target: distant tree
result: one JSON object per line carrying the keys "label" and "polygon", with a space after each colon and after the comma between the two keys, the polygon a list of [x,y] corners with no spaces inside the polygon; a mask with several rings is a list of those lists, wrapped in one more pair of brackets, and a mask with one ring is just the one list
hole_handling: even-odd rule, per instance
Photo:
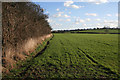
{"label": "distant tree", "polygon": [[97,29],[101,29],[99,28],[97,27]]}
{"label": "distant tree", "polygon": [[92,28],[95,30],[96,30],[96,28]]}
{"label": "distant tree", "polygon": [[105,33],[109,33],[109,31],[110,27],[108,26],[104,26],[103,29],[105,29]]}

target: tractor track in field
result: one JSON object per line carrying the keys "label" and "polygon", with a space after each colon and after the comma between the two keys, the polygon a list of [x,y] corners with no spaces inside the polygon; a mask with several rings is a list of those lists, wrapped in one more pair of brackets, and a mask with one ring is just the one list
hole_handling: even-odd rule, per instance
{"label": "tractor track in field", "polygon": [[[32,58],[30,62],[32,62],[34,58],[35,58],[44,53],[44,52],[47,48],[50,42],[50,40],[52,40],[54,36],[54,34],[49,41],[48,40],[44,48],[37,54]],[[30,68],[32,64],[30,64],[24,71],[20,73],[21,77],[24,73],[25,76],[27,70],[30,69]],[[34,63],[34,62],[33,61],[33,63]]]}
{"label": "tractor track in field", "polygon": [[[64,52],[67,53],[69,57],[70,61],[70,65],[72,68],[72,63],[71,54],[67,51]],[[68,42],[70,41],[66,39],[67,43],[71,46],[72,46],[70,42]],[[65,45],[62,43],[62,42],[61,40],[61,44]],[[64,49],[65,51],[65,47],[63,47]]]}
{"label": "tractor track in field", "polygon": [[93,41],[100,44],[103,44],[109,46],[113,46],[113,45],[103,42],[97,41]]}
{"label": "tractor track in field", "polygon": [[81,52],[82,50],[82,54],[83,52],[86,56],[88,58],[94,63],[98,64],[98,62],[96,61],[83,51],[82,49],[78,48]]}
{"label": "tractor track in field", "polygon": [[112,71],[111,70],[111,69],[106,67],[102,65],[96,61],[86,53],[82,50],[83,49],[77,48],[81,51],[83,52],[81,53],[84,53],[86,57],[94,63],[97,64],[99,68],[101,67],[103,69],[109,72],[105,72],[108,74],[113,74],[117,75],[118,78],[119,76],[116,72]]}
{"label": "tractor track in field", "polygon": [[72,66],[72,62],[71,58],[70,54],[71,55],[69,52],[64,52],[67,53],[69,56],[70,62],[70,66]]}
{"label": "tractor track in field", "polygon": [[54,34],[49,41],[48,40],[46,45],[39,53],[34,56],[34,58],[35,58],[42,54],[43,52],[44,54],[44,52],[47,48],[50,42],[50,40],[52,40],[54,36]]}

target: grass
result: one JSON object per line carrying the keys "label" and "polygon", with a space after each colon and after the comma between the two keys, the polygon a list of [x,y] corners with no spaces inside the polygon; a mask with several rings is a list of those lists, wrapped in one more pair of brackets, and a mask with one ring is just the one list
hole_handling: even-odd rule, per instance
{"label": "grass", "polygon": [[[74,31],[77,32],[91,32],[102,33],[106,33],[106,29],[99,29],[97,30],[90,30],[78,31]],[[115,29],[111,30],[113,29],[108,29],[107,32],[110,33],[120,33],[120,31],[117,29]]]}
{"label": "grass", "polygon": [[[6,75],[5,77],[12,78],[12,77],[27,78],[27,77],[34,78],[75,78],[117,78],[119,74],[118,73],[118,35],[116,34],[73,34],[69,33],[63,34],[59,34],[55,33],[53,39],[49,41],[49,44],[44,52],[40,55],[25,62],[21,65],[21,68],[12,70],[10,75]],[[37,51],[42,50],[38,48],[35,50]]]}
{"label": "grass", "polygon": [[[33,60],[33,57],[37,54],[45,47],[47,43],[51,38],[50,38],[46,39],[46,40],[41,43],[43,44],[39,44],[37,48],[36,48],[34,52],[33,52],[28,56],[27,56],[26,60],[22,61],[18,61],[16,65],[14,65],[15,67],[15,69],[12,69],[10,72],[10,74],[3,74],[2,77],[4,78],[8,78],[12,77],[12,78],[17,75],[21,72],[25,70],[27,67],[28,65],[29,67],[29,62],[31,64]],[[24,52],[23,54],[25,54]],[[21,67],[22,67],[22,68],[21,69]]]}

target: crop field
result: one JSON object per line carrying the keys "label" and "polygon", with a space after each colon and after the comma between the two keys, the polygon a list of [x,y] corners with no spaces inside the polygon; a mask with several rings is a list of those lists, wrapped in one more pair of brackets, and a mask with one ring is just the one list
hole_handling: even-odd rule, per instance
{"label": "crop field", "polygon": [[[11,75],[7,76],[8,77],[18,77],[27,78],[27,77],[34,78],[38,78],[36,77],[43,78],[116,78],[119,76],[118,69],[118,35],[116,34],[74,34],[68,33],[64,34],[56,33],[53,38],[49,41],[49,43],[43,51],[33,58],[21,64],[21,66],[19,69],[15,69],[11,71]],[[39,50],[40,46],[36,49]]]}
{"label": "crop field", "polygon": [[[105,33],[106,32],[106,29],[100,29],[96,30],[90,30],[78,31],[74,31],[77,32],[92,32],[101,33]],[[118,29],[113,29],[115,30],[109,29],[108,30],[107,29],[108,33],[120,33],[120,30]]]}

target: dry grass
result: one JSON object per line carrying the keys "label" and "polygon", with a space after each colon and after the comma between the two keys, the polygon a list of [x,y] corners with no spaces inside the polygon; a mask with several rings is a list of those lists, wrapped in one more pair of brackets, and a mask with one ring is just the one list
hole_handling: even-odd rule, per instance
{"label": "dry grass", "polygon": [[[41,37],[37,38],[31,38],[27,40],[25,40],[25,42],[21,45],[17,47],[20,48],[16,50],[13,48],[9,48],[5,51],[5,55],[7,56],[3,57],[3,62],[4,64],[3,69],[3,73],[9,73],[9,70],[13,69],[15,66],[12,65],[16,64],[17,61],[21,60],[25,60],[26,58],[26,56],[27,55],[31,55],[29,54],[34,51],[36,49],[37,45],[41,43],[46,39],[52,36],[52,34],[47,34],[49,35],[45,35]],[[25,54],[27,54],[25,55],[21,54],[24,52]]]}
{"label": "dry grass", "polygon": [[[51,35],[51,29],[49,24],[46,19],[49,17],[43,12],[41,7],[37,5],[35,7],[34,5],[36,4],[32,3],[28,2],[29,3],[23,2],[21,3],[17,2],[13,3],[7,2],[3,3],[2,4],[2,57],[3,55],[2,59],[3,61],[2,66],[4,67],[2,71],[8,73],[10,69],[11,69],[15,66],[12,65],[16,64],[17,61],[23,60],[27,57],[26,56],[30,55],[30,53],[34,51],[38,44],[42,43],[43,40],[46,40],[44,39],[51,36],[48,35]],[[39,9],[39,13],[38,11]]]}

